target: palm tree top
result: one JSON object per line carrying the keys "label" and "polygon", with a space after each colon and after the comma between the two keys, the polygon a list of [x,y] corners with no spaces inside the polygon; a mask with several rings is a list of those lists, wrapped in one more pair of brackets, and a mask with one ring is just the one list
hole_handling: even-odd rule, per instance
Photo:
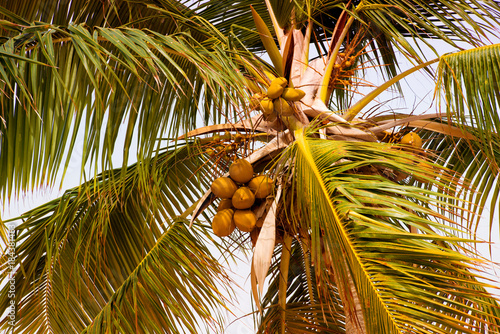
{"label": "palm tree top", "polygon": [[[30,190],[54,185],[66,176],[71,159],[81,151],[80,185],[49,202],[22,215],[16,238],[19,269],[15,274],[18,329],[30,332],[165,332],[220,330],[220,310],[226,307],[224,289],[231,284],[219,259],[230,260],[240,249],[253,257],[250,276],[260,332],[274,332],[385,333],[484,332],[500,328],[498,301],[475,270],[484,262],[473,252],[474,232],[486,203],[498,204],[499,45],[487,41],[500,27],[500,7],[498,1],[241,1],[180,2],[167,0],[57,1],[0,0],[0,191],[4,203]],[[418,70],[425,70],[436,83],[436,109],[431,113],[411,114],[369,109],[381,94]],[[252,170],[240,181],[231,170],[244,159]],[[367,72],[381,73],[385,80],[378,88],[364,79]],[[433,41],[445,42],[458,52],[442,55]],[[213,181],[220,177],[232,194],[218,193]],[[0,304],[8,308],[8,284],[1,292]],[[414,66],[406,71],[399,68],[401,58]],[[124,163],[114,165],[112,157],[119,151]],[[8,330],[9,318],[3,317],[0,324]]]}

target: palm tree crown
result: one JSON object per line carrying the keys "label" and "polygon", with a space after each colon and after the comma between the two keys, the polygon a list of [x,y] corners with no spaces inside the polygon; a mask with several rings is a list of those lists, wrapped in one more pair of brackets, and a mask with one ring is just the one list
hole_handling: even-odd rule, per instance
{"label": "palm tree crown", "polygon": [[[222,310],[228,306],[232,283],[224,264],[241,251],[252,258],[250,274],[258,333],[500,333],[500,305],[484,278],[489,262],[474,251],[475,233],[485,205],[498,206],[500,159],[499,117],[500,45],[486,42],[500,25],[500,5],[495,1],[373,1],[249,1],[97,0],[18,1],[0,0],[0,192],[4,204],[33,189],[56,186],[65,176],[74,153],[81,152],[80,185],[66,191],[60,197],[1,224],[3,242],[1,306],[10,310],[0,320],[1,330],[28,333],[177,333],[222,332]],[[404,94],[399,82],[419,70],[424,71],[436,83],[434,111],[421,114],[395,112],[377,99],[390,88]],[[371,73],[381,74],[384,82],[377,87],[364,78]],[[433,40],[450,45],[456,52],[442,55]],[[18,219],[13,240],[6,225]],[[15,240],[16,268],[8,260]],[[123,162],[118,166],[111,157],[122,151]],[[400,61],[412,63],[411,69],[401,70]]]}

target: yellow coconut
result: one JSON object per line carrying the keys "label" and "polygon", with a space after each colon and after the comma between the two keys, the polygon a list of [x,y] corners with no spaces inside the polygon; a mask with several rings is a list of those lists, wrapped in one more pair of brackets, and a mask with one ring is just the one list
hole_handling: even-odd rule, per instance
{"label": "yellow coconut", "polygon": [[252,191],[247,187],[240,187],[234,194],[232,198],[232,205],[237,209],[247,209],[251,207],[254,203],[255,201],[255,197]]}
{"label": "yellow coconut", "polygon": [[288,82],[286,78],[282,77],[277,77],[271,81],[271,85],[278,85],[284,88],[285,87],[288,85]]}
{"label": "yellow coconut", "polygon": [[254,228],[256,224],[256,217],[254,213],[250,210],[236,210],[233,217],[234,223],[238,229],[242,231],[243,232],[251,232]]}
{"label": "yellow coconut", "polygon": [[271,114],[274,110],[273,102],[272,100],[268,98],[265,98],[260,101],[260,107],[264,114],[264,115],[268,114],[267,115]]}
{"label": "yellow coconut", "polygon": [[217,211],[218,212],[219,212],[226,209],[231,209],[233,208],[232,203],[232,199],[228,198],[224,198],[223,200],[222,198],[218,206]]}
{"label": "yellow coconut", "polygon": [[238,188],[234,182],[234,181],[227,177],[222,177],[215,179],[211,186],[211,190],[217,197],[222,198],[231,198],[234,194]]}
{"label": "yellow coconut", "polygon": [[233,219],[234,211],[231,209],[226,209],[217,213],[214,217],[212,221],[212,227],[213,231],[217,236],[222,237],[229,236],[234,230],[236,226]]}
{"label": "yellow coconut", "polygon": [[270,178],[264,175],[259,175],[254,178],[249,182],[248,186],[253,192],[256,198],[264,198],[270,195],[273,190],[274,184],[273,180]]}
{"label": "yellow coconut", "polygon": [[275,101],[274,104],[274,108],[276,112],[277,113],[282,116],[290,116],[294,114],[293,110],[289,103],[284,99],[280,97],[280,98]]}
{"label": "yellow coconut", "polygon": [[247,160],[243,159],[237,159],[237,160],[233,162],[229,168],[229,174],[232,180],[239,183],[246,183],[252,179],[254,171],[252,166]]}
{"label": "yellow coconut", "polygon": [[259,110],[261,109],[260,101],[264,98],[264,95],[259,93],[256,93],[255,95],[254,93],[250,99],[249,104],[252,109]]}
{"label": "yellow coconut", "polygon": [[282,98],[288,101],[298,101],[302,99],[305,95],[305,93],[303,90],[291,88],[285,88],[282,93]]}
{"label": "yellow coconut", "polygon": [[271,99],[275,99],[281,96],[282,93],[284,89],[283,87],[277,84],[271,84],[268,89],[267,92],[268,97]]}
{"label": "yellow coconut", "polygon": [[422,140],[419,135],[414,132],[410,132],[402,137],[400,141],[401,145],[402,144],[410,145],[414,147],[421,148],[422,146]]}

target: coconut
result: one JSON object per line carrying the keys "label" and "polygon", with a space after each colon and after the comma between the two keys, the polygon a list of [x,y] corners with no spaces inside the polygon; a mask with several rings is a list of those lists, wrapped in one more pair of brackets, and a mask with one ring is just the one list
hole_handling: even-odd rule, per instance
{"label": "coconut", "polygon": [[255,201],[255,197],[252,191],[247,187],[240,187],[234,194],[232,198],[232,205],[237,209],[247,209],[251,207],[254,203]]}
{"label": "coconut", "polygon": [[211,186],[211,190],[217,197],[222,198],[231,198],[234,194],[235,192],[238,188],[232,179],[231,179],[227,177],[221,177],[214,180],[214,181]]}
{"label": "coconut", "polygon": [[220,201],[220,202],[217,209],[217,212],[219,212],[226,209],[231,209],[233,208],[232,204],[232,200],[229,198],[225,198]]}
{"label": "coconut", "polygon": [[251,164],[246,160],[244,159],[238,159],[233,162],[229,168],[229,174],[232,180],[239,183],[245,183],[251,180],[253,176],[253,168]]}
{"label": "coconut", "polygon": [[271,85],[278,85],[284,88],[285,87],[287,86],[288,82],[286,78],[282,77],[277,77],[271,81]]}
{"label": "coconut", "polygon": [[275,99],[279,97],[280,97],[283,92],[284,88],[281,86],[277,84],[271,84],[268,89],[267,92],[267,96],[271,99]]}
{"label": "coconut", "polygon": [[294,114],[293,110],[289,103],[284,99],[280,97],[280,98],[275,101],[274,104],[274,110],[277,111],[275,112],[281,116],[290,116]]}
{"label": "coconut", "polygon": [[410,145],[414,147],[421,148],[422,146],[422,140],[419,135],[414,132],[410,132],[402,137],[400,141],[401,145],[402,144]]}
{"label": "coconut", "polygon": [[256,217],[254,213],[250,210],[236,210],[233,217],[234,223],[238,229],[242,231],[243,232],[251,232],[254,228],[256,224]]}
{"label": "coconut", "polygon": [[213,231],[217,236],[222,237],[229,236],[234,230],[236,226],[233,219],[234,211],[231,209],[224,209],[216,214],[213,219],[212,223],[212,227]]}
{"label": "coconut", "polygon": [[305,95],[305,93],[303,90],[291,88],[285,88],[282,93],[281,97],[288,101],[298,101],[302,99]]}
{"label": "coconut", "polygon": [[265,98],[260,101],[260,108],[263,112],[265,116],[267,116],[273,113],[274,109],[273,103],[272,99],[266,98]]}
{"label": "coconut", "polygon": [[252,191],[254,194],[256,198],[264,198],[268,196],[272,193],[274,185],[274,183],[272,179],[264,175],[259,175],[254,178],[249,182],[248,186]]}

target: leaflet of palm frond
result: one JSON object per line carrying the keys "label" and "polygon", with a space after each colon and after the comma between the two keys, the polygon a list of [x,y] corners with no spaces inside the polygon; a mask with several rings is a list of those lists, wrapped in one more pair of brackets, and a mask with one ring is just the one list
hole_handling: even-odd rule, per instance
{"label": "leaflet of palm frond", "polygon": [[[138,139],[139,155],[147,158],[153,156],[160,143],[157,139],[166,131],[172,139],[182,131],[187,133],[196,122],[199,105],[224,105],[228,118],[231,113],[231,106],[235,104],[239,94],[220,94],[244,87],[235,73],[236,64],[230,65],[232,58],[222,49],[209,51],[215,44],[201,44],[188,34],[181,33],[166,36],[159,33],[127,28],[119,29],[102,28],[92,32],[83,25],[73,25],[63,28],[48,24],[31,26],[35,44],[22,49],[5,48],[9,43],[3,45],[5,51],[14,54],[21,52],[19,56],[48,64],[39,66],[33,62],[17,67],[12,57],[2,57],[11,72],[3,72],[5,81],[11,85],[13,91],[5,91],[0,100],[2,107],[0,129],[2,136],[2,179],[8,179],[9,183],[3,182],[0,186],[7,199],[12,192],[46,183],[52,184],[57,177],[57,171],[61,168],[60,175],[65,175],[71,154],[78,146],[82,147],[82,170],[90,159],[93,171],[111,169],[110,155],[114,152],[119,132],[115,124],[125,122],[126,134],[123,146],[125,165],[134,138]],[[227,78],[233,77],[229,86],[222,82],[220,74],[234,65]],[[203,111],[205,120],[210,121],[211,111],[208,107]],[[82,140],[76,135],[84,128],[86,135]],[[207,70],[203,64],[214,63]],[[42,161],[37,168],[32,161]],[[23,108],[22,112],[16,112],[19,105]],[[240,86],[228,87],[238,82]],[[203,89],[205,94],[196,94]],[[55,38],[56,33],[63,37]],[[12,136],[15,131],[17,140]]]}
{"label": "leaflet of palm frond", "polygon": [[[461,245],[471,240],[462,237],[467,231],[442,214],[439,210],[459,219],[466,214],[455,197],[420,188],[396,184],[382,176],[355,172],[362,165],[382,165],[395,169],[410,168],[415,175],[422,175],[417,166],[418,159],[389,148],[387,144],[341,142],[302,138],[296,133],[297,140],[295,157],[296,161],[295,188],[300,195],[293,199],[302,212],[301,219],[295,223],[303,225],[303,229],[311,231],[311,259],[315,265],[319,281],[323,287],[332,279],[325,278],[326,272],[334,272],[339,291],[349,291],[358,295],[364,303],[360,305],[368,332],[389,332],[391,328],[408,328],[414,324],[431,331],[438,330],[439,326],[446,326],[460,332],[474,332],[468,327],[469,315],[477,328],[485,328],[487,323],[498,324],[497,303],[484,289],[489,285],[479,282],[480,274],[469,269],[480,266],[482,262]],[[341,292],[345,312],[357,312],[356,297],[348,298]],[[321,257],[322,243],[331,259],[324,261]],[[409,233],[408,226],[416,228],[421,233]],[[436,184],[446,188],[448,183],[436,180]],[[438,205],[438,211],[430,210],[430,203]],[[428,321],[422,324],[423,315]],[[346,324],[353,320],[348,318]]]}
{"label": "leaflet of palm frond", "polygon": [[[212,166],[206,165],[200,155],[193,154],[193,149],[185,146],[172,149],[159,155],[157,159],[136,164],[129,167],[124,177],[119,169],[105,173],[78,188],[68,190],[63,196],[28,212],[23,215],[24,222],[18,228],[17,260],[22,264],[16,275],[16,298],[20,320],[18,326],[34,333],[45,332],[49,327],[58,332],[64,332],[68,328],[85,329],[109,301],[119,297],[116,293],[132,293],[125,284],[139,284],[128,276],[132,273],[155,279],[144,286],[167,274],[161,271],[145,272],[147,266],[137,267],[149,252],[154,249],[173,253],[164,258],[189,253],[176,253],[180,248],[164,249],[166,239],[161,239],[175,218],[182,215],[201,195],[200,186],[206,189],[213,171]],[[190,238],[189,242],[183,243],[187,247],[197,247],[197,253],[203,250],[196,235],[178,230],[183,223],[175,223],[178,227],[172,229],[179,238]],[[177,318],[170,323],[178,325],[193,316],[188,313],[201,311],[200,316],[206,315],[203,310],[182,308],[181,313],[168,315]],[[215,294],[204,292],[206,304],[214,306],[219,303]],[[208,275],[189,274],[192,280],[205,278],[210,280],[215,271]],[[159,269],[159,259],[152,252],[148,261]],[[1,293],[1,305],[8,303],[7,290],[3,289]],[[43,296],[46,300],[43,310],[35,306]],[[155,297],[157,287],[156,282],[147,289]],[[196,258],[201,261],[212,261],[208,255]],[[153,318],[143,320],[146,327],[152,324]],[[116,192],[112,189],[125,187],[127,192]],[[217,271],[218,263],[207,265]],[[161,284],[161,289],[170,282],[166,280]],[[7,321],[0,325],[7,329]],[[208,282],[199,285],[210,287]],[[145,298],[143,289],[140,299]],[[207,232],[202,229],[197,234]],[[163,314],[154,317],[164,318]],[[217,248],[217,241],[212,241]],[[209,241],[212,236],[206,235]]]}
{"label": "leaflet of palm frond", "polygon": [[[438,86],[440,94],[445,102],[441,105],[446,111],[449,120],[465,131],[475,136],[479,140],[467,140],[453,151],[453,159],[449,162],[463,166],[471,166],[464,169],[465,175],[475,187],[482,187],[482,194],[487,194],[490,190],[499,188],[497,181],[500,163],[499,147],[500,119],[497,112],[500,105],[500,99],[498,83],[500,76],[498,69],[499,63],[496,57],[500,49],[500,44],[495,44],[490,46],[443,56],[439,66],[439,81]],[[468,198],[479,207],[483,207],[487,200],[486,195],[476,194]],[[498,201],[498,196],[493,196],[491,200],[492,215]]]}

